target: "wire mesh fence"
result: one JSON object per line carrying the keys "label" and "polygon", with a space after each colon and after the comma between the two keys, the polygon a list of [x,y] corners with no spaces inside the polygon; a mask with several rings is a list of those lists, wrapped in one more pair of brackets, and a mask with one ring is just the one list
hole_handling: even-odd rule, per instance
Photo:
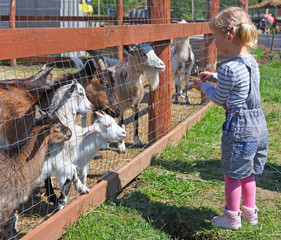
{"label": "wire mesh fence", "polygon": [[[138,43],[123,46],[123,51],[117,46],[99,49],[17,58],[17,66],[10,66],[10,60],[0,60],[0,113],[1,161],[4,167],[0,170],[0,180],[1,230],[9,234],[14,231],[14,221],[18,218],[16,229],[18,237],[22,237],[66,205],[75,200],[81,194],[86,194],[104,175],[121,167],[155,142],[154,132],[160,132],[160,138],[203,106],[206,99],[199,92],[192,88],[192,80],[197,79],[200,71],[211,67],[215,68],[217,64],[210,61],[210,57],[207,53],[209,46],[206,42],[212,42],[213,36],[209,34],[181,38],[169,41]],[[34,1],[16,1],[15,28],[79,28],[120,24],[118,14],[121,10],[123,24],[140,24],[153,22],[153,12],[157,11],[157,1],[76,1],[72,0]],[[205,1],[170,1],[171,6],[163,7],[169,9],[168,20],[176,23],[183,19],[195,21],[208,21],[206,17]],[[10,1],[1,4],[1,28],[8,28],[10,23]],[[162,107],[157,117],[151,112],[157,103]],[[170,54],[164,55],[158,54],[171,47]],[[162,92],[169,93],[163,98],[159,97]],[[122,10],[116,6],[123,3]],[[218,63],[226,59],[219,58]],[[18,217],[13,214],[14,210]]]}

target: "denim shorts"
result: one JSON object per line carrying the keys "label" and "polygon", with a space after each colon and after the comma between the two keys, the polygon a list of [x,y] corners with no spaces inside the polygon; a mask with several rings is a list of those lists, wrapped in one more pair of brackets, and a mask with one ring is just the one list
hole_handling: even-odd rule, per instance
{"label": "denim shorts", "polygon": [[267,157],[268,145],[268,132],[264,115],[261,109],[256,109],[252,110],[241,110],[237,112],[227,113],[226,116],[226,120],[223,125],[223,131],[221,147],[222,149],[222,155],[221,160],[223,173],[229,177],[229,178],[240,179],[246,178],[252,174],[262,174]]}

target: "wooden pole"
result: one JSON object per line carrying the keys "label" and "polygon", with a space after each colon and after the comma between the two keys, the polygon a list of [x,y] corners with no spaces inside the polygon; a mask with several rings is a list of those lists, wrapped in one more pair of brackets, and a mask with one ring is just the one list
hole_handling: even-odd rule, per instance
{"label": "wooden pole", "polygon": [[[116,25],[123,25],[123,0],[116,0],[116,7],[117,11],[116,18],[117,22],[116,20]],[[123,47],[124,46],[120,45],[118,47],[117,45],[118,58],[121,62],[123,59]]]}
{"label": "wooden pole", "polygon": [[248,0],[237,0],[237,6],[243,8],[247,13],[248,11]]}
{"label": "wooden pole", "polygon": [[[204,47],[203,54],[204,58],[203,61],[203,65],[207,71],[215,72],[216,70],[217,56],[217,50],[214,41],[213,34],[205,34],[204,37]],[[205,19],[206,21],[210,21],[215,14],[220,11],[219,10],[220,4],[220,0],[206,0],[206,4],[205,9],[206,10],[205,15]],[[205,103],[207,100],[206,96],[201,91],[201,103]]]}
{"label": "wooden pole", "polygon": [[[170,40],[165,40],[153,43],[156,48],[155,51],[159,58],[163,60],[166,67],[164,72],[159,74],[159,87],[154,91],[150,91],[149,96],[149,117],[148,138],[149,144],[156,141],[171,131],[171,119],[172,97],[172,82],[171,59],[171,53]],[[147,2],[149,19],[151,19],[151,24],[163,24],[170,23],[170,0],[148,0]]]}
{"label": "wooden pole", "polygon": [[[10,27],[11,29],[15,29],[16,12],[16,0],[11,0],[10,3]],[[16,66],[16,59],[10,59],[10,65],[12,66]]]}

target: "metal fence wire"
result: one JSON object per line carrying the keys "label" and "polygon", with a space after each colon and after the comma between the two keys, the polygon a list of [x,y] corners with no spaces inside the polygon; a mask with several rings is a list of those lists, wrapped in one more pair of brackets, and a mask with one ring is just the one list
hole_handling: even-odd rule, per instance
{"label": "metal fence wire", "polygon": [[[0,164],[0,238],[5,239],[13,236],[22,237],[82,194],[87,194],[102,176],[124,165],[205,105],[206,97],[191,87],[192,80],[198,79],[199,72],[206,69],[215,70],[216,64],[226,60],[220,57],[216,63],[216,56],[209,53],[215,51],[211,45],[213,37],[207,30],[191,29],[199,22],[208,26],[211,11],[204,0],[164,1],[167,5],[160,5],[161,1],[125,0],[47,0],[2,0],[0,4],[0,35],[3,40],[0,59]],[[93,41],[98,41],[102,48],[83,47],[78,51],[61,51],[73,47],[63,42],[70,38],[78,45],[83,36],[77,34],[77,40],[71,35],[64,39],[52,37],[52,44],[41,47],[40,43],[48,40],[35,37],[38,43],[26,49],[29,43],[26,39],[34,28],[40,32],[45,27],[49,32],[58,27],[61,31],[65,28],[81,29],[94,27],[99,32],[102,26],[125,25],[141,25],[153,28],[153,24],[165,24],[167,28],[171,23],[175,25],[192,26],[188,35],[160,41],[156,35],[148,36],[147,41],[141,41],[145,36],[130,32],[132,28],[128,28],[128,35],[118,38],[127,43],[108,46],[101,32],[93,36]],[[11,31],[14,27],[14,33],[18,32],[23,44],[19,46],[13,41],[6,43],[4,39],[9,39]],[[219,1],[212,1],[215,7],[219,9]],[[27,30],[24,35],[20,35],[23,29]],[[46,54],[36,55],[40,50]]]}

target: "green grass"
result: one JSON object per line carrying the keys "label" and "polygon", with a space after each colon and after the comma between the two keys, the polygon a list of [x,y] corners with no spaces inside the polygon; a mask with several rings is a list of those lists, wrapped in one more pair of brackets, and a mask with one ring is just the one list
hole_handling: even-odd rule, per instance
{"label": "green grass", "polygon": [[224,187],[223,176],[220,170],[220,148],[221,126],[224,120],[224,112],[222,108],[213,107],[198,124],[186,132],[186,135],[177,146],[170,146],[160,155],[156,157],[155,161],[126,188],[103,204],[94,208],[86,215],[82,217],[63,235],[62,239],[158,239],[261,239],[271,240],[281,239],[281,158],[280,137],[281,127],[280,123],[281,109],[281,62],[260,66],[261,72],[261,83],[262,105],[267,121],[269,132],[269,151],[267,164],[263,175],[257,178],[257,203],[259,210],[259,222],[258,226],[252,226],[242,221],[243,226],[241,230],[234,231],[217,228],[211,225],[210,220],[213,216],[222,213],[222,208],[224,204]]}

